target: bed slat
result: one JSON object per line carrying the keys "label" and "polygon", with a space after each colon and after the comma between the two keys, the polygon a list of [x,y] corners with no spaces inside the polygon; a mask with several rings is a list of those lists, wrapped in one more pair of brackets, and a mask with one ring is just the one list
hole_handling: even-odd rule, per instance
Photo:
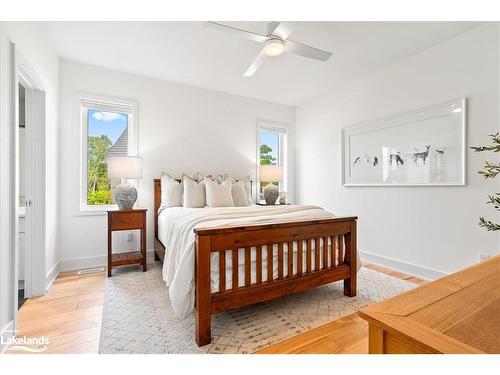
{"label": "bed slat", "polygon": [[265,247],[267,247],[267,281],[272,281],[273,279],[273,244],[269,244]]}
{"label": "bed slat", "polygon": [[314,253],[315,259],[314,270],[316,271],[320,270],[320,253],[321,247],[320,238],[315,238],[315,246]]}
{"label": "bed slat", "polygon": [[336,248],[337,236],[332,236],[331,239],[331,250],[330,248],[331,254],[331,268],[336,268],[336,255],[335,257],[336,252]]}
{"label": "bed slat", "polygon": [[245,286],[250,286],[251,282],[251,249],[250,247],[246,247],[245,250]]}
{"label": "bed slat", "polygon": [[306,246],[307,246],[306,251],[306,272],[309,273],[311,272],[312,254],[312,239],[307,239]]}
{"label": "bed slat", "polygon": [[283,260],[284,262],[283,255],[283,244],[284,243],[280,242],[278,244],[278,278],[279,280],[283,278]]}
{"label": "bed slat", "polygon": [[338,254],[339,252],[338,259],[338,265],[342,265],[344,262],[343,258],[344,260],[343,245],[344,239],[342,235],[339,235],[338,238]]}
{"label": "bed slat", "polygon": [[239,254],[238,249],[232,249],[232,289],[237,289],[239,285],[239,272],[238,256]]}
{"label": "bed slat", "polygon": [[262,246],[260,245],[256,247],[256,284],[261,284],[262,282]]}
{"label": "bed slat", "polygon": [[323,269],[327,269],[329,268],[328,265],[329,264],[328,259],[328,237],[323,237]]}
{"label": "bed slat", "polygon": [[288,277],[292,277],[293,275],[293,254],[294,256],[293,249],[293,241],[289,241],[288,244],[287,251],[288,257],[288,274],[287,272]]}
{"label": "bed slat", "polygon": [[225,266],[226,258],[226,252],[224,251],[220,251],[219,254],[219,292],[223,293],[226,289],[226,264]]}
{"label": "bed slat", "polygon": [[297,243],[298,254],[297,257],[297,274],[300,275],[302,274],[303,260],[303,240],[298,240]]}

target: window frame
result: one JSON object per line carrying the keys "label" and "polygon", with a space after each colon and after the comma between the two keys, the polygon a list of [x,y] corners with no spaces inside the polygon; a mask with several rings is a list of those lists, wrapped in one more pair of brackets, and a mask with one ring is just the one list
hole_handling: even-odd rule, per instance
{"label": "window frame", "polygon": [[279,133],[278,146],[278,165],[281,165],[283,169],[283,181],[279,183],[278,189],[280,192],[284,191],[288,193],[289,165],[288,158],[289,154],[288,139],[290,134],[290,128],[288,124],[265,120],[257,120],[256,135],[256,189],[255,187],[256,195],[256,202],[260,202],[259,196],[261,192],[260,187],[259,169],[260,165],[260,135],[261,131],[265,131]]}
{"label": "window frame", "polygon": [[[128,115],[128,141],[127,150],[129,156],[138,156],[138,126],[137,122],[138,114],[138,105],[134,100],[85,94],[78,94],[78,114],[80,125],[80,166],[78,206],[78,214],[83,215],[105,214],[107,210],[114,210],[118,208],[117,204],[109,205],[90,205],[87,203],[88,195],[87,187],[88,147],[88,109],[95,109],[102,111],[125,113]],[[136,185],[135,180],[131,184]]]}

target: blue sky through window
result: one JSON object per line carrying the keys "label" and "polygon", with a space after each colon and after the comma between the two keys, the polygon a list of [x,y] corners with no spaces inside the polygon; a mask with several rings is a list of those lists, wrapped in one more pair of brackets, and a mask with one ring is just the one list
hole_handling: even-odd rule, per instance
{"label": "blue sky through window", "polygon": [[88,136],[95,136],[106,135],[111,141],[113,145],[123,132],[128,127],[128,114],[124,113],[108,112],[92,109],[88,109],[87,116],[88,114]]}
{"label": "blue sky through window", "polygon": [[279,134],[274,132],[264,131],[260,131],[260,145],[265,144],[271,148],[272,150],[271,154],[276,160],[278,164],[279,161]]}

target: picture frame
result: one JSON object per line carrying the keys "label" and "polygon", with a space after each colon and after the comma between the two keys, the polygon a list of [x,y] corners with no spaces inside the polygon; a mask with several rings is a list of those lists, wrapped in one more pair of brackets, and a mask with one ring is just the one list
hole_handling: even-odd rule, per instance
{"label": "picture frame", "polygon": [[361,123],[342,129],[342,185],[347,187],[352,186],[466,186],[466,143],[467,101],[465,97],[447,102],[371,121]]}

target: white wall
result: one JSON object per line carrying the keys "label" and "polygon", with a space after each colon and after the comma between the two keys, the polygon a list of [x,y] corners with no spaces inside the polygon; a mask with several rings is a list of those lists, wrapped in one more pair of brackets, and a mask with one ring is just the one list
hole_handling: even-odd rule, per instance
{"label": "white wall", "polygon": [[44,27],[40,23],[8,22],[0,22],[0,161],[0,241],[0,330],[13,319],[12,312],[12,291],[14,287],[12,281],[11,269],[13,260],[13,246],[10,235],[13,224],[11,217],[10,204],[15,198],[12,184],[13,172],[12,167],[11,116],[13,116],[11,105],[11,63],[10,42],[14,42],[18,50],[33,71],[46,93],[46,139],[47,143],[46,164],[46,270],[47,274],[57,263],[57,245],[56,241],[57,219],[57,187],[58,139],[57,119],[58,113],[58,58],[46,35]]}
{"label": "white wall", "polygon": [[358,244],[360,251],[375,254],[367,259],[429,278],[452,272],[477,262],[478,252],[498,254],[499,235],[478,228],[478,216],[498,217],[492,207],[484,204],[488,195],[499,190],[499,181],[486,182],[475,172],[481,169],[486,156],[467,151],[468,186],[461,187],[342,187],[341,182],[341,129],[357,123],[407,111],[465,96],[469,105],[468,128],[468,145],[489,144],[488,134],[499,130],[499,33],[497,24],[487,24],[463,34],[412,57],[394,64],[347,87],[335,89],[328,95],[311,100],[297,108],[296,132],[297,148],[297,188],[300,202],[320,204],[336,214],[351,214],[359,216]]}
{"label": "white wall", "polygon": [[[67,269],[94,266],[104,264],[107,246],[106,237],[107,224],[105,216],[79,216],[76,211],[78,192],[75,182],[79,180],[80,134],[78,117],[74,115],[80,110],[74,107],[73,98],[75,92],[79,92],[137,100],[139,108],[139,155],[143,158],[144,172],[139,187],[138,205],[149,209],[148,216],[148,248],[153,249],[153,179],[160,176],[162,170],[179,177],[182,172],[222,173],[226,172],[236,177],[256,176],[256,119],[260,118],[293,125],[295,118],[295,108],[168,82],[61,60],[60,67],[60,211],[59,241],[61,254],[61,269]],[[294,181],[294,160],[291,160],[291,180]],[[293,200],[294,186],[289,186],[290,194]]]}

